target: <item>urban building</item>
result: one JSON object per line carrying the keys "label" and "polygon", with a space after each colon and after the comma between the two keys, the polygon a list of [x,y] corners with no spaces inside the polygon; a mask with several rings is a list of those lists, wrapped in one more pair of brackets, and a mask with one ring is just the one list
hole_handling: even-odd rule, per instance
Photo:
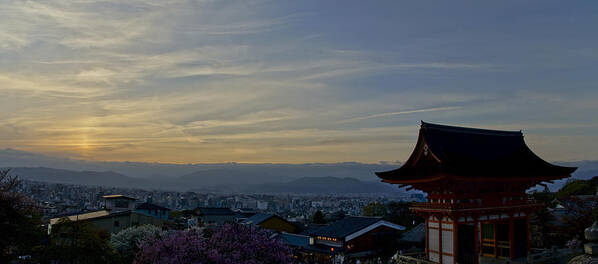
{"label": "urban building", "polygon": [[[80,212],[69,215],[55,217],[49,220],[48,229],[48,234],[52,233],[52,227],[59,224],[65,224],[81,222],[83,221],[92,223],[97,228],[112,233],[117,233],[126,228],[139,225],[148,224],[159,226],[163,226],[168,220],[167,216],[165,219],[160,213],[157,217],[150,214],[137,212],[134,208],[136,199],[122,195],[105,195],[105,208],[101,210],[86,212]],[[170,209],[163,208],[167,211]],[[141,211],[145,211],[143,208]]]}
{"label": "urban building", "polygon": [[194,210],[194,212],[200,221],[206,226],[220,226],[226,223],[235,223],[237,214],[228,208],[203,207],[199,207]]}

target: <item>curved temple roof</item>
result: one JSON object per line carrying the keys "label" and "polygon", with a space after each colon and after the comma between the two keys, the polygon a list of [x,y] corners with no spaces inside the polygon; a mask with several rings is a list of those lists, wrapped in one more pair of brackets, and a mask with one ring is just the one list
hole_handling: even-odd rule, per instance
{"label": "curved temple roof", "polygon": [[422,121],[417,144],[409,159],[401,168],[389,171],[376,173],[383,182],[405,184],[421,182],[429,182],[440,178],[453,177],[463,177],[467,179],[477,179],[481,178],[495,180],[508,178],[513,179],[524,179],[553,180],[567,177],[578,168],[558,166],[548,163],[532,152],[525,143],[522,131],[504,131],[450,126],[427,123]]}

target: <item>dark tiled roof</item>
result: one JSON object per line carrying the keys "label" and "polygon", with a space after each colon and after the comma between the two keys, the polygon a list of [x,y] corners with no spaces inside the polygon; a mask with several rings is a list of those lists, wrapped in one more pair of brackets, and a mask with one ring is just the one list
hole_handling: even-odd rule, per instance
{"label": "dark tiled roof", "polygon": [[[505,131],[470,128],[440,125],[422,122],[417,145],[411,156],[401,168],[390,171],[375,173],[384,180],[397,181],[409,181],[435,177],[441,174],[445,174],[469,177],[483,176],[488,177],[547,177],[556,179],[567,177],[577,168],[559,166],[548,163],[532,152],[525,143],[522,131]],[[438,162],[433,157],[437,158]]]}
{"label": "dark tiled roof", "polygon": [[374,217],[361,217],[349,216],[337,221],[330,224],[331,225],[324,226],[314,231],[312,231],[310,235],[315,236],[322,236],[338,238],[343,238],[375,223],[382,221],[382,218]]}
{"label": "dark tiled roof", "polygon": [[256,211],[255,209],[249,208],[239,208],[234,211],[245,213],[255,213]]}
{"label": "dark tiled roof", "polygon": [[424,223],[420,223],[420,224],[412,228],[408,231],[403,234],[400,240],[403,241],[408,242],[412,242],[416,243],[425,241],[425,225]]}
{"label": "dark tiled roof", "polygon": [[52,216],[51,218],[58,218],[63,217],[74,216],[80,214],[78,215],[85,213],[90,213],[102,211],[105,211],[105,209],[99,209],[97,210],[81,210],[77,212],[63,213],[57,214]]}
{"label": "dark tiled roof", "polygon": [[282,242],[291,246],[298,247],[304,247],[309,246],[309,241],[310,237],[309,236],[293,234],[285,233],[281,233],[281,238]]}
{"label": "dark tiled roof", "polygon": [[235,215],[237,214],[228,208],[223,208],[205,207],[199,207],[195,209],[199,214],[200,215]]}
{"label": "dark tiled roof", "polygon": [[257,214],[256,214],[243,221],[244,224],[247,224],[258,225],[263,222],[271,218],[276,216],[273,214],[269,214],[259,213]]}
{"label": "dark tiled roof", "polygon": [[170,211],[170,209],[163,207],[147,202],[140,204],[136,206],[136,209],[149,210],[165,210]]}
{"label": "dark tiled roof", "polygon": [[[296,234],[282,233],[280,238],[283,243],[291,247],[298,248],[302,249],[302,251],[313,252],[317,252],[319,253],[332,255],[335,253],[330,250],[331,247],[326,245],[317,245],[319,244],[311,245],[309,243],[310,237],[308,236],[300,235]],[[340,248],[336,247],[337,250],[341,250]]]}
{"label": "dark tiled roof", "polygon": [[310,235],[314,233],[318,230],[327,225],[313,224],[310,223],[300,229],[302,230],[300,233],[300,234],[305,235]]}

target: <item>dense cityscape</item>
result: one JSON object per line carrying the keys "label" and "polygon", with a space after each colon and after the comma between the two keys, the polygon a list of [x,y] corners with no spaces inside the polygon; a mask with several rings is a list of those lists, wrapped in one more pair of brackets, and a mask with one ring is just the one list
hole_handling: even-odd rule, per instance
{"label": "dense cityscape", "polygon": [[120,194],[136,198],[138,203],[142,203],[150,199],[154,204],[176,210],[192,210],[198,207],[209,207],[252,210],[257,212],[274,213],[281,215],[291,221],[306,222],[317,210],[330,215],[339,212],[348,215],[361,216],[364,206],[375,202],[379,203],[421,201],[425,200],[423,194],[414,194],[389,198],[385,197],[365,196],[351,196],[341,197],[334,195],[324,195],[320,194],[306,195],[289,194],[283,195],[248,194],[222,194],[150,190],[93,186],[74,185],[42,182],[23,181],[19,186],[18,191],[35,200],[45,217],[51,218],[57,215],[71,214],[83,210],[95,210],[102,209],[105,205],[104,195]]}

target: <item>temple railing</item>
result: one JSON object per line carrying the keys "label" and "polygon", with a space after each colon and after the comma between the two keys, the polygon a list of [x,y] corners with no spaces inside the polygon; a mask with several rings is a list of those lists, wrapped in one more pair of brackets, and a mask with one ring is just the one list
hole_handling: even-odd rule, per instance
{"label": "temple railing", "polygon": [[540,204],[536,200],[532,199],[521,199],[523,200],[491,201],[482,201],[481,203],[475,202],[470,203],[454,202],[447,201],[445,202],[416,202],[412,203],[411,207],[415,209],[454,209],[452,210],[465,209],[483,208],[494,207],[503,207],[526,206],[535,206]]}
{"label": "temple railing", "polygon": [[418,252],[416,253],[412,253],[398,254],[394,256],[392,261],[390,262],[393,264],[428,264],[435,263],[425,259],[425,252]]}

